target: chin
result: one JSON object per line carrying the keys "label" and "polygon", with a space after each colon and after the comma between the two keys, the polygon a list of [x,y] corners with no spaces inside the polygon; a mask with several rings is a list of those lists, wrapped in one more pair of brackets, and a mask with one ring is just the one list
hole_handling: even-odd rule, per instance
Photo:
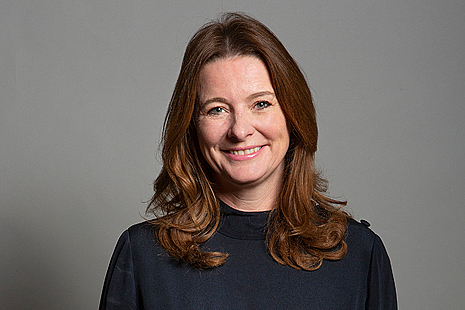
{"label": "chin", "polygon": [[265,177],[263,174],[255,175],[251,175],[249,171],[248,173],[239,174],[233,175],[235,174],[229,174],[225,180],[225,185],[229,184],[227,183],[231,183],[239,185],[250,185],[255,183],[257,184],[261,182],[261,181],[265,179]]}

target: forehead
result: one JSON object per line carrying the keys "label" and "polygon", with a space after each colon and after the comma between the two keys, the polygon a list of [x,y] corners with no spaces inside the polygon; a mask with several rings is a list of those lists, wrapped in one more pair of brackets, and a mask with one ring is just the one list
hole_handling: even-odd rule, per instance
{"label": "forehead", "polygon": [[212,92],[221,91],[238,91],[242,92],[253,91],[268,91],[272,92],[273,90],[268,70],[264,62],[259,58],[252,56],[235,56],[237,57],[220,58],[206,64],[201,70],[199,80],[199,96],[202,97]]}

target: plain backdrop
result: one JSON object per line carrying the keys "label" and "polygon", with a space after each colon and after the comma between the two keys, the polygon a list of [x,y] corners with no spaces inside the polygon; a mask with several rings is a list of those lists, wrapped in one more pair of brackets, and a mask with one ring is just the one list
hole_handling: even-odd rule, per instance
{"label": "plain backdrop", "polygon": [[163,120],[188,39],[203,24],[223,11],[245,11],[268,25],[278,36],[305,72],[314,95],[320,132],[317,160],[330,182],[331,195],[349,200],[348,210],[358,219],[367,219],[384,241],[391,259],[396,282],[400,309],[463,309],[465,269],[464,257],[465,145],[465,0],[403,0],[379,1],[357,0],[262,1],[62,0],[1,0],[0,9],[0,309],[96,309],[108,263],[118,237],[129,226],[141,220],[160,166],[158,148]]}

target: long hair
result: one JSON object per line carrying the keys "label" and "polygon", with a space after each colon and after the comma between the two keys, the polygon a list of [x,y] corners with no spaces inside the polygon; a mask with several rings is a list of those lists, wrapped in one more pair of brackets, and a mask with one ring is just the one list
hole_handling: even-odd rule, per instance
{"label": "long hair", "polygon": [[186,262],[197,268],[209,268],[219,266],[225,262],[227,254],[218,252],[205,252],[199,247],[211,237],[218,227],[220,215],[219,203],[210,179],[210,169],[199,149],[194,119],[198,102],[199,74],[204,65],[216,59],[239,56],[256,56],[266,64],[273,88],[290,128],[290,146],[285,158],[285,168],[282,189],[275,208],[270,215],[267,237],[267,244],[270,254],[278,263],[299,269],[312,270],[319,268],[324,259],[336,260],[344,257],[347,250],[344,238],[348,216],[342,209],[346,202],[331,199],[326,195],[327,183],[320,175],[315,167],[314,156],[317,149],[318,132],[312,96],[305,78],[297,64],[274,34],[266,26],[249,16],[241,13],[224,13],[218,20],[210,22],[199,29],[188,43],[163,127],[162,150],[163,168],[154,183],[154,194],[147,208],[147,213],[157,216],[151,222],[155,225],[158,242],[171,256],[181,262]]}

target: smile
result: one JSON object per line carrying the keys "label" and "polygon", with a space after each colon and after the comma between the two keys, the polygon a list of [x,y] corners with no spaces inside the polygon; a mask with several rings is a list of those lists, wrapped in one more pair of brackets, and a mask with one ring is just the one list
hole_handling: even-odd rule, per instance
{"label": "smile", "polygon": [[261,147],[250,148],[252,149],[238,150],[239,151],[234,150],[228,152],[231,154],[238,155],[246,155],[257,152],[263,147],[259,146]]}

